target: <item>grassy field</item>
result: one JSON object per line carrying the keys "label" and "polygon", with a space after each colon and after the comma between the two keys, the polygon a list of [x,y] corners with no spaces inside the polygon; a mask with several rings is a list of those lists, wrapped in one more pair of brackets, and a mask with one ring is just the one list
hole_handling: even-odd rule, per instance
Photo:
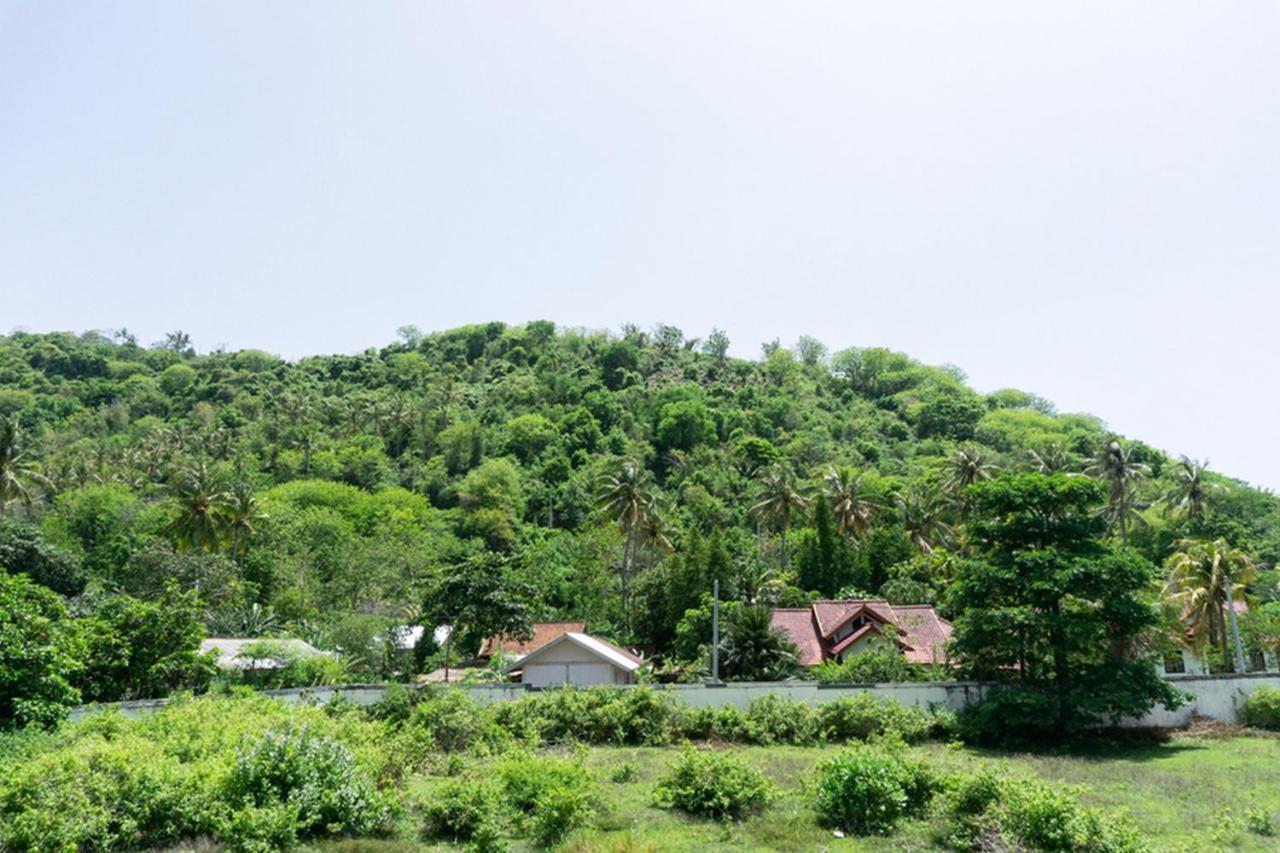
{"label": "grassy field", "polygon": [[[1250,808],[1268,813],[1280,831],[1280,739],[1247,737],[1207,738],[1180,737],[1164,744],[1115,748],[1075,754],[1008,754],[930,745],[917,748],[939,769],[962,769],[987,760],[1008,776],[1026,776],[1081,787],[1081,802],[1111,812],[1124,811],[1158,851],[1280,850],[1280,837],[1262,837],[1248,830],[1245,817]],[[739,752],[773,779],[783,791],[782,798],[763,814],[732,826],[692,819],[650,806],[652,786],[674,758],[676,750],[652,748],[592,748],[584,761],[602,792],[607,808],[592,828],[578,831],[565,847],[572,851],[695,850],[887,850],[918,851],[940,849],[932,840],[933,826],[926,820],[906,822],[892,838],[842,839],[817,826],[805,792],[815,767],[834,748],[738,747]],[[417,849],[401,843],[350,842],[326,846],[329,851]],[[623,783],[609,781],[614,770],[626,761],[636,766],[635,780]]]}

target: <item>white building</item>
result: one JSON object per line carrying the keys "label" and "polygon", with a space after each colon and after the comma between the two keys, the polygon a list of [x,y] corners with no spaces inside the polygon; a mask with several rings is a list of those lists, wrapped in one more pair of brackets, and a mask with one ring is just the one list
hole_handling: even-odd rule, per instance
{"label": "white building", "polygon": [[566,632],[518,659],[504,670],[517,680],[534,687],[571,685],[576,687],[634,683],[635,673],[643,663],[639,657],[606,641],[579,632]]}

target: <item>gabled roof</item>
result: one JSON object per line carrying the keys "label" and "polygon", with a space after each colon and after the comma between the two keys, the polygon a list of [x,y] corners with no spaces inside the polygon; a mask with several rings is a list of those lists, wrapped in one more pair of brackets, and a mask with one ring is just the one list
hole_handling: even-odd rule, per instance
{"label": "gabled roof", "polygon": [[[924,664],[940,663],[946,660],[945,647],[951,636],[952,625],[938,616],[930,605],[891,605],[885,600],[821,600],[813,602],[809,608],[779,608],[771,612],[771,624],[786,631],[799,652],[798,659],[802,665],[811,666],[838,655],[870,632],[885,634],[882,626],[891,625],[897,630],[896,639],[908,661]],[[832,642],[833,634],[860,614],[868,615],[869,621],[839,642]]]}
{"label": "gabled roof", "polygon": [[606,641],[580,632],[566,632],[544,645],[532,651],[507,667],[504,671],[508,673],[517,669],[522,669],[549,650],[562,644],[570,643],[586,650],[616,667],[628,672],[632,672],[639,668],[642,662],[637,656]]}
{"label": "gabled roof", "polygon": [[538,622],[533,624],[533,637],[527,641],[520,641],[500,636],[487,638],[482,645],[478,656],[484,658],[492,657],[497,652],[517,657],[525,655],[569,632],[585,633],[585,621],[558,621],[556,622]]}

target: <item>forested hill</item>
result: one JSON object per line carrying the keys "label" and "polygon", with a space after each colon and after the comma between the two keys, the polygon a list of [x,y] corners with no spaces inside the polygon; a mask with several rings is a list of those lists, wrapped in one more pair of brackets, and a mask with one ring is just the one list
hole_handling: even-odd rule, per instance
{"label": "forested hill", "polygon": [[[290,363],[258,350],[197,354],[180,332],[149,348],[127,336],[16,333],[0,339],[0,408],[6,535],[53,554],[41,568],[61,591],[88,599],[113,590],[151,596],[169,580],[199,589],[208,630],[224,634],[286,630],[331,645],[418,617],[424,588],[466,560],[491,560],[531,587],[536,617],[586,619],[593,630],[667,651],[712,576],[742,600],[793,600],[807,591],[868,593],[932,601],[946,582],[946,555],[962,550],[963,486],[1009,469],[1075,472],[1122,484],[1107,509],[1114,533],[1158,565],[1183,535],[1225,537],[1269,568],[1280,553],[1280,505],[1274,497],[1108,431],[1096,417],[1057,413],[1048,401],[1016,389],[978,395],[956,368],[927,366],[889,350],[852,348],[831,352],[814,339],[766,347],[758,361],[729,358],[723,332],[692,340],[670,326],[607,335],[534,322],[519,327],[493,323],[426,335],[405,328],[398,343],[356,355],[316,356]],[[1257,590],[1272,590],[1275,577],[1264,571]]]}

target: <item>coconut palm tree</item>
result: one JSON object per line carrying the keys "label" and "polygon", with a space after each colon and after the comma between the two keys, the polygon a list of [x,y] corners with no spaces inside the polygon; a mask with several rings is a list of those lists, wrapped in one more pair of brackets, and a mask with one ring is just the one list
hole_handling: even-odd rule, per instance
{"label": "coconut palm tree", "polygon": [[949,510],[948,504],[936,490],[916,487],[900,495],[898,499],[899,510],[903,528],[915,546],[924,554],[933,554],[938,547],[948,546],[955,532],[944,520]]}
{"label": "coconut palm tree", "polygon": [[732,580],[733,589],[738,599],[748,604],[762,604],[773,605],[778,601],[785,587],[785,582],[777,570],[763,561],[756,559],[750,559],[738,564]]}
{"label": "coconut palm tree", "polygon": [[807,507],[809,502],[799,490],[792,467],[785,464],[777,464],[766,470],[762,476],[760,489],[757,495],[757,502],[751,508],[752,513],[761,520],[776,524],[781,533],[782,550],[781,554],[782,566],[785,571],[788,564],[787,547],[787,537],[790,529],[793,514]]}
{"label": "coconut palm tree", "polygon": [[1244,601],[1246,586],[1256,578],[1257,568],[1244,550],[1231,547],[1223,538],[1211,541],[1182,540],[1177,543],[1178,550],[1165,561],[1168,573],[1162,594],[1178,608],[1184,624],[1191,629],[1196,644],[1219,645],[1226,669],[1231,669],[1231,653],[1228,645],[1227,582],[1229,577],[1231,587],[1230,596],[1234,601]]}
{"label": "coconut palm tree", "polygon": [[165,529],[172,536],[179,550],[194,548],[213,552],[220,546],[227,528],[225,512],[230,497],[219,485],[204,463],[197,463],[178,470],[171,479],[169,491],[179,504],[179,512]]}
{"label": "coconut palm tree", "polygon": [[1103,512],[1111,526],[1119,528],[1123,544],[1127,545],[1129,522],[1137,517],[1137,508],[1133,502],[1137,486],[1148,474],[1149,468],[1146,464],[1134,461],[1131,450],[1113,439],[1098,451],[1085,473],[1104,482],[1107,487],[1107,501]]}
{"label": "coconut palm tree", "polygon": [[1040,450],[1032,449],[1028,453],[1033,469],[1040,474],[1049,475],[1064,473],[1070,476],[1079,476],[1071,473],[1073,464],[1070,456],[1061,444],[1053,443]]}
{"label": "coconut palm tree", "polygon": [[658,499],[651,472],[634,460],[624,460],[616,471],[601,476],[598,486],[596,505],[603,513],[617,524],[625,539],[621,570],[621,586],[624,608],[629,605],[628,586],[639,545],[661,527]]}
{"label": "coconut palm tree", "polygon": [[1000,468],[981,447],[971,445],[959,447],[952,458],[950,475],[944,487],[957,500],[962,518],[967,512],[967,502],[964,496],[965,489],[972,485],[991,479]]}
{"label": "coconut palm tree", "polygon": [[252,488],[248,482],[240,481],[227,494],[223,510],[224,522],[231,554],[237,558],[243,557],[250,541],[257,531],[255,525],[270,518],[257,501]]}
{"label": "coconut palm tree", "polygon": [[798,653],[785,630],[772,625],[770,608],[759,605],[743,605],[728,622],[720,657],[722,671],[728,680],[777,680],[785,678],[794,673],[798,666]]}
{"label": "coconut palm tree", "polygon": [[1166,513],[1180,515],[1192,520],[1202,517],[1207,513],[1212,494],[1220,490],[1220,485],[1206,480],[1207,464],[1182,456],[1172,472],[1171,477],[1173,484],[1160,499],[1165,505]]}
{"label": "coconut palm tree", "polygon": [[20,502],[29,508],[35,499],[30,491],[33,484],[51,488],[52,484],[27,458],[21,443],[22,436],[16,418],[0,419],[0,514],[12,504]]}
{"label": "coconut palm tree", "polygon": [[869,532],[874,516],[881,509],[879,496],[870,489],[864,481],[866,472],[847,467],[830,466],[823,476],[822,490],[830,501],[837,531],[848,539],[860,539]]}

